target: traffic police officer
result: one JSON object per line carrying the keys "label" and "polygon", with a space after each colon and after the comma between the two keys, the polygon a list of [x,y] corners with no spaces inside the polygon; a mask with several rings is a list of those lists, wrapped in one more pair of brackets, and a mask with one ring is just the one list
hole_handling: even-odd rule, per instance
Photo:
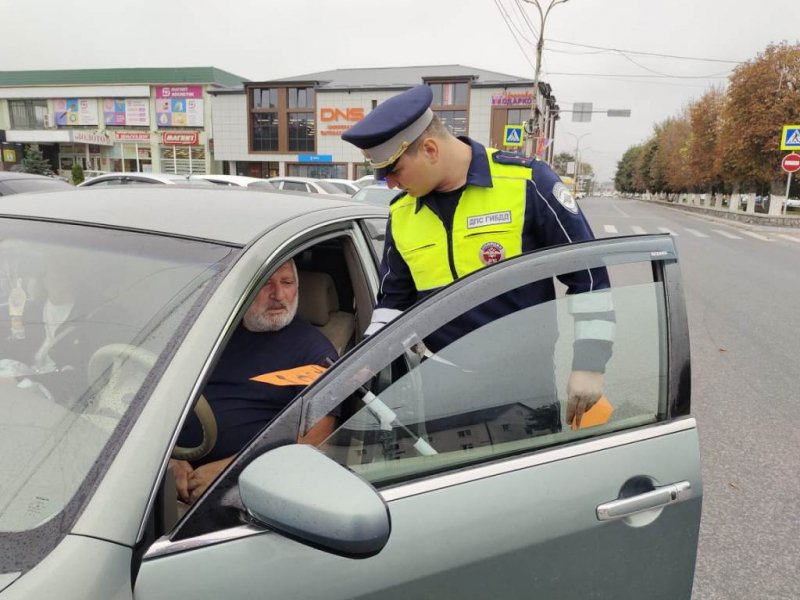
{"label": "traffic police officer", "polygon": [[[380,272],[380,297],[366,334],[371,334],[428,294],[478,269],[528,251],[561,244],[594,239],[591,229],[566,186],[546,163],[516,154],[489,149],[467,137],[454,137],[431,111],[432,91],[428,85],[419,85],[383,102],[341,136],[359,148],[375,169],[375,179],[386,179],[388,186],[407,192],[392,202]],[[603,375],[613,339],[614,317],[609,294],[580,294],[610,287],[605,269],[594,269],[558,276],[572,295],[570,309],[577,324],[572,371],[568,385],[567,423],[578,420],[602,395]],[[426,345],[435,352],[459,336],[507,313],[556,299],[553,280],[535,282],[476,309],[425,339]]]}

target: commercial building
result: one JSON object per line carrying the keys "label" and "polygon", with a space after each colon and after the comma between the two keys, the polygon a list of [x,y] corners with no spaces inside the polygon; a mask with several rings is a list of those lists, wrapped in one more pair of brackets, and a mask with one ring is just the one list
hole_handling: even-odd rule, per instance
{"label": "commercial building", "polygon": [[[341,134],[381,102],[405,89],[422,83],[433,87],[434,100],[432,108],[455,135],[468,135],[485,145],[523,151],[525,141],[520,126],[532,117],[533,80],[457,65],[392,68],[343,69],[262,82],[246,82],[237,88],[210,90],[214,136],[214,159],[222,162],[223,172],[263,177],[282,175],[355,179],[371,172],[361,152],[341,139]],[[539,129],[532,132],[536,154],[551,161],[558,106],[549,85],[541,81],[536,106]]]}
{"label": "commercial building", "polygon": [[213,163],[212,148],[213,133],[209,93],[216,89],[242,85],[247,80],[234,74],[211,67],[187,68],[147,68],[0,72],[0,141],[2,153],[0,169],[19,168],[25,144],[37,144],[54,169],[67,176],[76,161],[87,171],[147,171],[173,173],[196,173],[219,172],[221,167]]}

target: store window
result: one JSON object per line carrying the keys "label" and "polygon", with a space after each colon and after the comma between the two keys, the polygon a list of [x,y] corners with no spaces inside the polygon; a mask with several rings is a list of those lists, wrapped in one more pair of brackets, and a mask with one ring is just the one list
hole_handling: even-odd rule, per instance
{"label": "store window", "polygon": [[445,126],[456,136],[468,134],[469,87],[467,82],[452,81],[454,82],[429,82],[428,84],[432,91],[433,97],[431,108],[439,117]]}
{"label": "store window", "polygon": [[347,164],[313,164],[289,163],[287,166],[287,175],[295,177],[308,177],[316,179],[347,179]]}
{"label": "store window", "polygon": [[232,173],[234,174],[262,178],[277,177],[279,174],[279,163],[270,161],[260,162],[254,162],[236,161],[236,173]]}
{"label": "store window", "polygon": [[11,129],[45,129],[45,115],[48,113],[46,100],[9,100],[8,102],[10,117]]}
{"label": "store window", "polygon": [[268,88],[253,87],[248,89],[250,120],[250,152],[316,152],[316,114],[315,91],[310,87],[290,87]]}
{"label": "store window", "polygon": [[206,157],[205,148],[200,146],[160,145],[161,171],[165,173],[176,174],[206,174]]}

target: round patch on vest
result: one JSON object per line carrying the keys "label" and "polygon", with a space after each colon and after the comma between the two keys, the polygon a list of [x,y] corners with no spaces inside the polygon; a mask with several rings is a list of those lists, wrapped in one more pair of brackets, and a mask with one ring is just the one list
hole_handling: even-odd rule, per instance
{"label": "round patch on vest", "polygon": [[559,182],[555,184],[552,192],[554,196],[562,206],[574,214],[578,214],[578,207],[574,197],[572,195],[568,188],[563,183]]}
{"label": "round patch on vest", "polygon": [[499,262],[505,258],[505,249],[501,244],[494,242],[485,242],[480,249],[480,258],[484,265],[491,265]]}

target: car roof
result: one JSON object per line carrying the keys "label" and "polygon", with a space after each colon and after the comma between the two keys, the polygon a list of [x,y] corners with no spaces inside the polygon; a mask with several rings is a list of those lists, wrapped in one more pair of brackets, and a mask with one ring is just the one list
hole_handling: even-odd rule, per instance
{"label": "car roof", "polygon": [[194,174],[190,177],[197,179],[212,180],[235,183],[242,185],[245,185],[256,182],[265,182],[270,183],[266,179],[254,177],[237,175],[211,174]]}
{"label": "car roof", "polygon": [[15,171],[0,171],[0,180],[35,179],[43,179],[61,181],[56,178],[37,174],[33,174]]}
{"label": "car roof", "polygon": [[0,204],[0,216],[27,217],[49,220],[96,224],[118,228],[149,231],[178,236],[204,239],[239,245],[246,244],[274,225],[307,214],[331,210],[331,219],[335,218],[335,214],[370,217],[386,216],[387,211],[360,203],[320,195],[251,190],[232,187],[184,188],[175,186],[131,187],[114,187],[86,188],[79,191],[46,192],[28,195],[9,195]]}
{"label": "car roof", "polygon": [[309,177],[293,176],[278,176],[266,179],[269,181],[292,181],[308,183],[315,183],[319,181],[318,179]]}
{"label": "car roof", "polygon": [[121,177],[136,177],[157,180],[165,182],[186,181],[189,179],[189,175],[179,174],[144,172],[110,172],[86,180],[85,183],[109,179],[113,179]]}

